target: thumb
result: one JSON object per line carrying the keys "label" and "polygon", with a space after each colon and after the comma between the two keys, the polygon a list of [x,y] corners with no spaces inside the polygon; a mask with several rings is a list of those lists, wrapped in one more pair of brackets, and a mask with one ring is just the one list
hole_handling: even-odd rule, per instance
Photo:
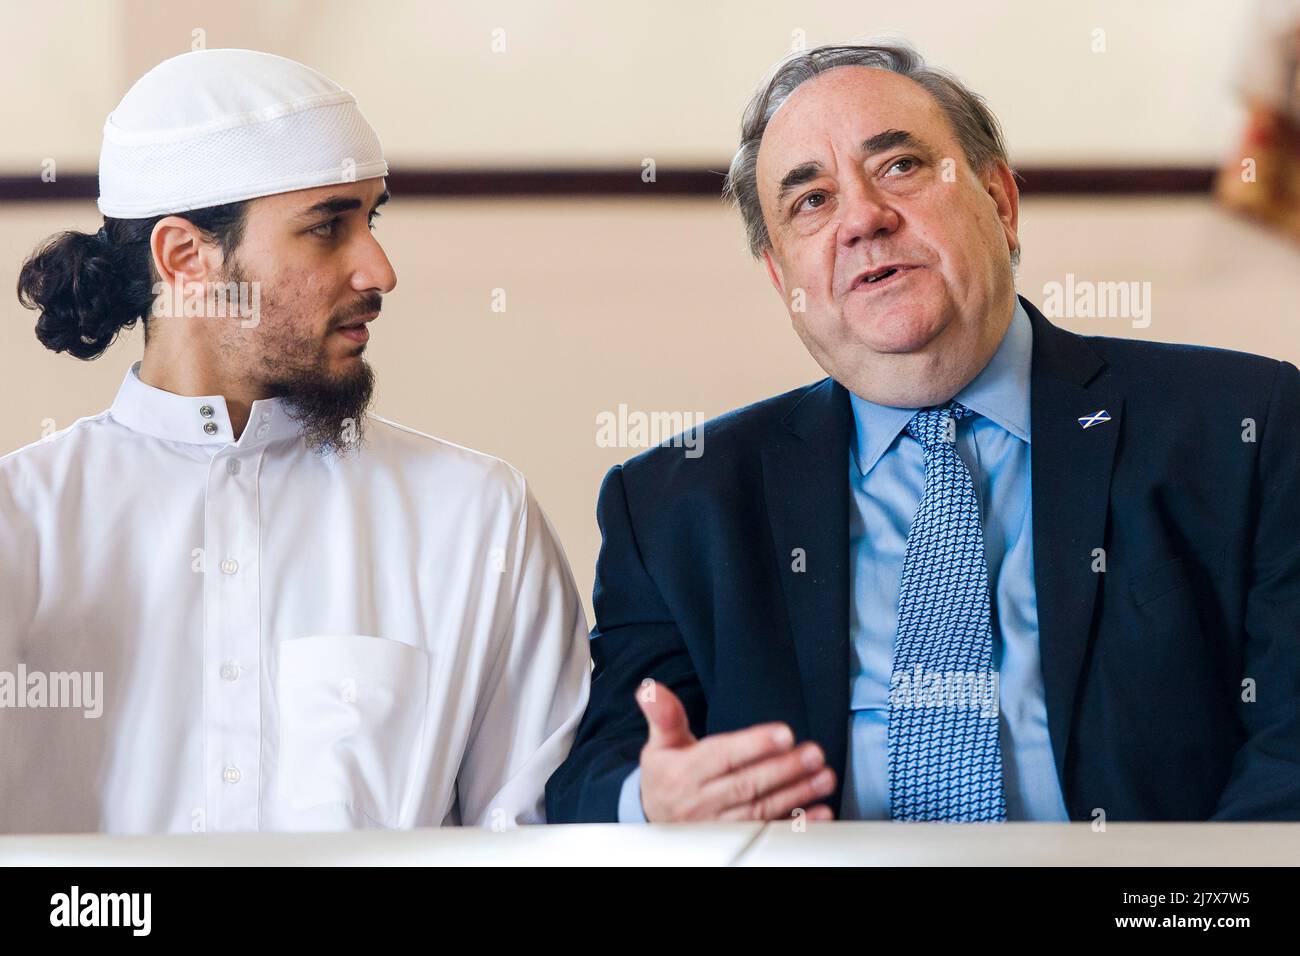
{"label": "thumb", "polygon": [[697,742],[690,729],[685,709],[681,702],[666,685],[647,679],[635,694],[636,698],[649,727],[648,747],[659,748],[672,748],[686,746]]}

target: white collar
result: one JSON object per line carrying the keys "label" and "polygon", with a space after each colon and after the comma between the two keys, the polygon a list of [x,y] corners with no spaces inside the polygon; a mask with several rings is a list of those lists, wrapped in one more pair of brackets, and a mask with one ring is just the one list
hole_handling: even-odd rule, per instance
{"label": "white collar", "polygon": [[223,445],[235,442],[239,448],[249,448],[300,435],[300,427],[288,414],[282,399],[275,398],[253,401],[247,424],[239,440],[235,441],[225,398],[219,395],[199,396],[178,395],[149,385],[140,380],[138,373],[141,364],[138,360],[128,371],[110,409],[112,418],[134,431],[169,441],[203,445]]}

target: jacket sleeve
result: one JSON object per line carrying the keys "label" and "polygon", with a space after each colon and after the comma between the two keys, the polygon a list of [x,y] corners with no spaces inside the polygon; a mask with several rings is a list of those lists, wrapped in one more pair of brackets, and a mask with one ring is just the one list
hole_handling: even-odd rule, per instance
{"label": "jacket sleeve", "polygon": [[622,466],[616,466],[606,475],[600,493],[596,516],[602,533],[593,597],[596,625],[590,636],[594,668],[590,701],[569,757],[550,779],[545,790],[549,822],[616,822],[622,785],[639,763],[639,754],[647,738],[647,726],[634,696],[647,678],[667,686],[683,701],[693,733],[702,737],[706,713],[706,701],[687,648],[668,606],[646,568],[637,542]]}
{"label": "jacket sleeve", "polygon": [[[1285,361],[1278,365],[1266,418],[1260,428],[1257,494],[1258,507],[1245,620],[1247,638],[1238,711],[1249,735],[1234,757],[1231,775],[1213,816],[1213,820],[1300,820],[1300,370]],[[1253,681],[1253,695],[1247,691]]]}

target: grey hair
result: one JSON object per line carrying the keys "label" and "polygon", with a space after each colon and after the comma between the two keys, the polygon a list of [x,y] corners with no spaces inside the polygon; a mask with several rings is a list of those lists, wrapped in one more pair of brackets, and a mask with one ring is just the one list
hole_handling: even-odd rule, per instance
{"label": "grey hair", "polygon": [[[774,67],[767,80],[749,102],[742,119],[740,147],[734,155],[723,185],[724,198],[739,208],[744,220],[750,251],[756,258],[771,247],[759,200],[756,167],[760,145],[766,129],[774,114],[800,85],[829,70],[845,66],[859,66],[890,71],[914,81],[930,93],[944,111],[971,168],[981,172],[995,161],[1010,166],[1000,125],[983,99],[946,71],[926,65],[919,53],[904,45],[853,45],[845,46],[823,46],[789,55]],[[1019,248],[1012,253],[1012,268],[1018,264]]]}

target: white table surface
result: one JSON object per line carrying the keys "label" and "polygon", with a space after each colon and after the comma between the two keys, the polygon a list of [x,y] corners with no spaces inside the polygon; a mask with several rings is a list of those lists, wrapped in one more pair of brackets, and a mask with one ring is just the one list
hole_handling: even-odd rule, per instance
{"label": "white table surface", "polygon": [[838,822],[829,824],[810,824],[800,833],[789,823],[769,824],[738,861],[740,865],[924,866],[928,865],[1125,866],[1300,866],[1300,823],[1108,823],[1104,831],[1094,830],[1091,823],[1020,823],[955,825],[934,823]]}
{"label": "white table surface", "polygon": [[1300,823],[1110,823],[1102,833],[1087,823],[967,825],[846,822],[807,824],[803,830],[785,822],[772,824],[620,825],[608,824],[527,827],[499,832],[475,828],[460,828],[309,834],[286,833],[160,836],[52,835],[0,837],[0,865],[75,866],[116,865],[447,865],[750,866],[781,865],[1286,866],[1300,865]]}
{"label": "white table surface", "polygon": [[373,865],[522,865],[565,866],[672,865],[721,866],[734,862],[762,831],[762,823],[632,826],[605,824],[523,827],[496,832],[485,828],[431,828],[408,831],[373,830],[322,834],[258,833],[211,835],[136,836],[80,835],[0,836],[0,866],[13,865],[140,865],[159,866],[182,865]]}

